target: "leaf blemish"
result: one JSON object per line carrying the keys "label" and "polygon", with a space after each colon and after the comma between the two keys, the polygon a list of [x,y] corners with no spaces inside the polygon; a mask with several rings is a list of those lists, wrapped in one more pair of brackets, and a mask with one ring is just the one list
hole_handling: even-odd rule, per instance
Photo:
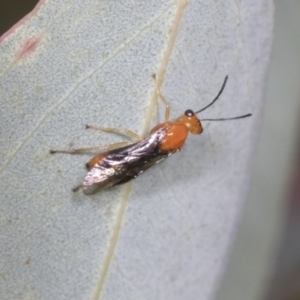
{"label": "leaf blemish", "polygon": [[22,59],[31,54],[35,51],[40,40],[40,38],[32,37],[34,38],[31,38],[24,43],[17,55],[17,60],[18,60]]}

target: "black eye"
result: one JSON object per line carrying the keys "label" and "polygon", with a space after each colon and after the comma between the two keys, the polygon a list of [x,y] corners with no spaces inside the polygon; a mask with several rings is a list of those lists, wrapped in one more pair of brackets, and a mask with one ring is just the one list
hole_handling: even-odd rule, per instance
{"label": "black eye", "polygon": [[189,110],[186,110],[184,114],[189,117],[190,117],[194,116],[194,112],[192,110],[188,109]]}

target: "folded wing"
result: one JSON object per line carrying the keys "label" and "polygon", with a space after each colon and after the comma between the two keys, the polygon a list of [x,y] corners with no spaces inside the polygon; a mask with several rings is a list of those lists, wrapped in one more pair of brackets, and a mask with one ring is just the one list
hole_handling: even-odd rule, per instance
{"label": "folded wing", "polygon": [[87,174],[83,183],[83,192],[88,195],[92,194],[109,187],[125,183],[133,179],[155,164],[163,160],[176,151],[170,152],[161,152],[160,147],[160,142],[165,132],[163,128],[155,132],[145,139],[137,143],[121,148],[112,150],[91,169]]}

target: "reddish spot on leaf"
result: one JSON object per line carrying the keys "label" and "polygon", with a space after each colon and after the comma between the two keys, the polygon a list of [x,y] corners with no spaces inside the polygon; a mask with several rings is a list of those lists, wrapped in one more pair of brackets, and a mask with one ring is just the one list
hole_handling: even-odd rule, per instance
{"label": "reddish spot on leaf", "polygon": [[36,37],[32,38],[31,38],[24,43],[17,55],[17,60],[19,60],[25,58],[27,56],[32,54],[36,49],[40,40],[40,38],[34,38]]}

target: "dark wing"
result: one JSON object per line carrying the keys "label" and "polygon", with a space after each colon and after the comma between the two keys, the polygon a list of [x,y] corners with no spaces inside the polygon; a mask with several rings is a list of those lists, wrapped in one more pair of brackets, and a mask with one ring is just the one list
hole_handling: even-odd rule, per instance
{"label": "dark wing", "polygon": [[161,161],[176,151],[172,152],[160,152],[160,143],[165,133],[164,128],[158,130],[145,139],[132,145],[110,151],[108,155],[106,156],[89,171],[86,176],[82,186],[84,194],[92,194],[109,187],[116,185],[125,183],[133,179],[155,164]]}

